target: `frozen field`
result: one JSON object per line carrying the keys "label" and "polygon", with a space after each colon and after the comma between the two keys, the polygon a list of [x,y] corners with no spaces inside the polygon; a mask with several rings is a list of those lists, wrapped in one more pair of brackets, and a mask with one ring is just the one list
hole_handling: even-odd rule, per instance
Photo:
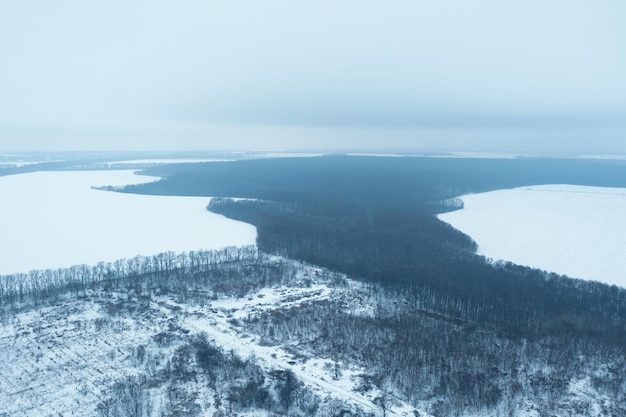
{"label": "frozen field", "polygon": [[211,199],[200,197],[175,197],[135,195],[93,190],[90,186],[119,185],[152,181],[156,178],[134,175],[132,171],[73,171],[69,172],[40,172],[0,177],[0,274],[9,274],[37,269],[65,267],[77,264],[93,265],[99,262],[169,251],[186,251],[202,249],[215,249],[227,246],[255,244],[256,228],[244,223],[233,221],[207,211],[206,207]]}
{"label": "frozen field", "polygon": [[451,213],[441,214],[439,218],[472,237],[479,246],[479,253],[496,260],[504,260],[584,279],[595,280],[626,287],[626,189],[562,185],[544,185],[462,196],[466,208]]}

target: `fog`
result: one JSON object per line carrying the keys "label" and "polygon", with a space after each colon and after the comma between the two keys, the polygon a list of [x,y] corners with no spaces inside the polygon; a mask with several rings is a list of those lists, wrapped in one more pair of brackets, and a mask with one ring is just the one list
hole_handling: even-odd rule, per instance
{"label": "fog", "polygon": [[508,150],[586,152],[626,152],[623,139],[626,128],[626,28],[623,24],[626,3],[618,0],[578,1],[565,0],[516,2],[444,0],[435,2],[401,0],[390,2],[349,0],[340,2],[325,0],[305,3],[282,0],[227,2],[191,0],[178,5],[164,0],[99,2],[26,0],[3,5],[0,15],[0,47],[3,63],[0,68],[0,150],[225,149],[400,148],[463,150]]}

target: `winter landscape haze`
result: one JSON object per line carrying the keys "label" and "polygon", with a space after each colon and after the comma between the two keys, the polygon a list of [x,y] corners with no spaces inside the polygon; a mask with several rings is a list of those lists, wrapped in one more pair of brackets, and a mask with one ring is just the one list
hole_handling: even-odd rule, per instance
{"label": "winter landscape haze", "polygon": [[26,0],[3,3],[0,12],[0,417],[626,417],[626,39],[625,0],[528,0],[513,2],[497,0],[343,0],[235,2],[207,0],[109,0],[105,2]]}
{"label": "winter landscape haze", "polygon": [[[158,179],[121,171],[89,171],[43,172],[0,177],[0,194],[11,203],[0,206],[0,225],[4,238],[1,245],[0,274],[24,273],[36,269],[52,269],[119,259],[168,251],[177,252],[254,244],[256,232],[252,226],[217,215],[205,210],[211,198],[132,195],[99,190],[91,187],[136,184]],[[559,185],[545,185],[461,196],[465,208],[453,212],[440,214],[439,218],[471,236],[478,243],[479,253],[491,258],[539,268],[573,277],[599,281],[626,287],[626,257],[622,256],[626,247],[626,219],[620,214],[626,212],[626,189]],[[167,163],[171,161],[141,160],[126,163]],[[62,245],[57,239],[63,235]]]}
{"label": "winter landscape haze", "polygon": [[[622,404],[621,354],[615,350],[613,338],[619,340],[620,290],[558,277],[553,272],[623,285],[620,274],[623,225],[618,221],[624,206],[624,188],[552,185],[530,186],[461,196],[463,209],[452,191],[477,169],[501,169],[515,181],[518,163],[550,167],[549,160],[483,159],[364,156],[305,156],[297,158],[185,163],[178,159],[131,159],[114,165],[143,167],[142,171],[112,169],[110,162],[54,162],[74,169],[47,171],[48,165],[26,164],[4,169],[36,171],[0,176],[0,192],[6,199],[0,215],[3,238],[0,262],[1,350],[0,416],[75,415],[105,417],[208,416],[464,416],[540,417],[544,412],[575,412],[594,417],[619,414]],[[517,263],[504,265],[477,257],[471,240],[437,220],[434,214],[477,239],[478,254]],[[327,253],[338,262],[335,270],[301,260]],[[609,295],[600,308],[588,303],[593,296]],[[477,185],[493,177],[483,173],[469,181]],[[595,343],[594,328],[602,328],[603,342]],[[360,204],[370,204],[376,215],[361,211]],[[581,342],[572,344],[568,332],[573,330]],[[585,311],[601,309],[602,320]],[[101,166],[99,171],[76,169],[82,166]],[[577,169],[590,162],[567,162]],[[457,168],[463,174],[443,180]],[[452,181],[446,188],[436,185],[439,180]],[[530,341],[538,333],[552,336]],[[521,285],[527,295],[511,289]],[[523,265],[548,269],[546,273]]]}

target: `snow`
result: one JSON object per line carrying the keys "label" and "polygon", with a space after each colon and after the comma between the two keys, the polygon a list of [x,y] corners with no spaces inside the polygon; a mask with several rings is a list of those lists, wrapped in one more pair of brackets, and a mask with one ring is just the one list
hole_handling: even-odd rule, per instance
{"label": "snow", "polygon": [[257,154],[253,154],[253,158],[305,158],[325,156],[325,153],[313,152],[291,152],[285,151],[283,152],[261,152]]}
{"label": "snow", "polygon": [[5,167],[22,167],[26,166],[39,164],[43,163],[56,162],[54,161],[49,160],[35,161],[23,161],[15,160],[1,161],[0,159],[0,167],[4,166]]}
{"label": "snow", "polygon": [[626,160],[626,154],[622,153],[619,153],[615,154],[591,154],[577,155],[576,158],[579,159],[594,159],[615,160]]}
{"label": "snow", "polygon": [[463,159],[467,158],[488,159],[513,159],[517,158],[521,156],[533,156],[531,155],[525,155],[517,153],[510,153],[488,152],[473,152],[470,151],[466,152],[452,152],[448,154],[443,154],[439,157],[450,158],[458,158]]}
{"label": "snow", "polygon": [[438,157],[453,158],[459,158],[464,159],[469,158],[492,159],[506,159],[529,158],[552,158],[575,159],[595,159],[618,160],[622,160],[626,159],[626,154],[619,153],[611,154],[570,154],[548,153],[538,153],[522,152],[514,153],[466,151],[464,152],[457,152],[443,153]]}
{"label": "snow", "polygon": [[[59,302],[52,306],[17,314],[14,319],[0,324],[0,415],[38,416],[57,415],[92,415],[96,405],[107,397],[107,390],[115,381],[141,372],[143,365],[137,361],[134,353],[139,345],[145,346],[149,357],[163,358],[162,362],[184,341],[174,336],[172,346],[159,347],[154,341],[157,334],[167,332],[173,335],[205,333],[212,342],[226,351],[233,351],[243,358],[253,357],[266,372],[289,369],[324,402],[333,397],[378,416],[379,410],[373,400],[383,393],[375,388],[365,393],[357,391],[358,375],[367,373],[366,369],[341,362],[341,376],[334,377],[332,358],[316,356],[305,349],[299,349],[297,357],[288,346],[266,346],[259,335],[245,332],[240,322],[274,310],[299,307],[303,304],[323,300],[338,303],[364,296],[367,289],[364,284],[341,277],[343,285],[333,286],[329,283],[338,279],[337,274],[317,275],[318,268],[299,265],[298,275],[286,285],[260,289],[240,298],[233,297],[208,300],[200,306],[177,301],[177,296],[154,296],[140,314],[116,316],[106,312],[108,304],[124,301],[133,304],[128,293],[108,294],[93,292],[84,300]],[[394,397],[388,416],[414,417],[414,408]],[[305,277],[318,277],[311,285],[303,286],[301,280]],[[180,330],[171,330],[172,322]],[[207,386],[198,388],[207,392]]]}
{"label": "snow", "polygon": [[149,344],[155,333],[164,327],[166,318],[152,316],[132,321],[115,320],[105,313],[102,307],[107,300],[96,302],[85,301],[62,303],[56,306],[18,315],[12,325],[0,326],[0,367],[3,371],[0,380],[0,415],[23,416],[41,416],[62,415],[93,416],[95,405],[104,399],[104,393],[110,384],[126,376],[137,373],[137,367],[131,359],[136,346]]}
{"label": "snow", "polygon": [[162,159],[146,159],[124,160],[110,162],[106,163],[111,167],[122,165],[151,165],[168,164],[191,163],[219,162],[234,161],[234,159],[230,159],[210,158],[164,158]]}
{"label": "snow", "polygon": [[[212,301],[209,306],[190,307],[183,303],[178,303],[165,297],[157,299],[161,313],[167,316],[172,315],[174,311],[183,311],[183,318],[178,324],[194,333],[205,333],[212,342],[228,351],[233,351],[241,357],[254,357],[261,366],[268,370],[275,369],[290,370],[309,388],[323,398],[329,396],[357,406],[369,412],[377,413],[378,409],[373,400],[383,393],[375,388],[366,394],[356,391],[357,375],[368,373],[365,369],[352,365],[341,364],[341,375],[335,379],[332,370],[335,362],[332,358],[318,357],[296,345],[297,356],[289,352],[289,346],[268,346],[262,343],[262,338],[258,335],[245,333],[238,323],[242,320],[250,319],[268,311],[295,308],[305,303],[326,300],[340,304],[349,298],[353,301],[366,290],[364,284],[343,277],[344,286],[330,286],[323,281],[309,286],[289,285],[262,289],[243,298],[224,298]],[[413,416],[414,408],[395,397],[393,403],[387,414],[391,416]],[[315,271],[302,265],[299,274],[313,276]]]}
{"label": "snow", "polygon": [[348,156],[354,156],[375,157],[384,157],[397,158],[401,158],[409,156],[413,156],[412,154],[408,154],[386,153],[347,153]]}
{"label": "snow", "polygon": [[128,165],[154,165],[167,164],[190,163],[221,162],[225,162],[249,159],[280,158],[313,157],[323,156],[323,153],[297,152],[257,152],[259,153],[230,154],[226,157],[206,158],[155,158],[145,159],[123,160],[108,162],[108,166],[112,167]]}
{"label": "snow", "polygon": [[465,209],[439,215],[440,219],[472,237],[479,245],[479,253],[490,258],[508,261],[578,278],[600,281],[626,288],[626,215],[626,189],[565,185],[542,185],[461,196]]}
{"label": "snow", "polygon": [[145,196],[94,190],[92,186],[121,185],[151,181],[155,177],[137,176],[131,171],[72,171],[68,172],[38,172],[0,177],[0,194],[3,202],[0,206],[0,274],[10,274],[37,269],[57,268],[80,264],[94,265],[100,262],[170,251],[176,252],[255,244],[256,230],[250,225],[232,220],[205,210],[211,198],[194,197]]}

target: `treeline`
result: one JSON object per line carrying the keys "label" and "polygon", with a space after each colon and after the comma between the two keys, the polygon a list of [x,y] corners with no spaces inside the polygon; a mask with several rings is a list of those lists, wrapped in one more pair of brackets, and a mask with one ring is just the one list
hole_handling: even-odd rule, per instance
{"label": "treeline", "polygon": [[[282,276],[281,262],[269,259],[265,254],[259,252],[255,246],[224,248],[220,250],[196,251],[177,253],[170,251],[150,256],[138,256],[128,259],[119,259],[113,262],[101,262],[94,266],[78,265],[67,268],[36,270],[26,273],[0,276],[0,305],[5,311],[18,309],[24,306],[41,304],[68,295],[78,295],[85,294],[87,290],[102,288],[109,289],[124,287],[146,286],[152,288],[158,287],[161,291],[168,291],[176,287],[190,288],[194,286],[206,287],[207,274],[216,274],[227,273],[237,277],[237,291],[245,291],[265,285],[273,279]],[[228,290],[227,284],[217,282],[216,285],[223,285],[222,292]],[[242,281],[247,279],[248,285],[247,290]],[[254,271],[254,280],[249,276]]]}
{"label": "treeline", "polygon": [[[147,417],[156,414],[174,416],[199,416],[211,412],[213,416],[251,415],[334,417],[339,413],[346,416],[374,416],[342,401],[319,397],[288,369],[264,370],[253,357],[242,358],[217,346],[202,333],[193,333],[179,324],[181,306],[166,306],[167,325],[146,343],[139,345],[126,358],[140,371],[110,384],[103,384],[101,399],[96,408],[97,415],[103,417]],[[295,285],[301,282],[303,264],[261,253],[253,246],[224,248],[220,250],[177,253],[171,252],[101,263],[92,267],[82,265],[63,269],[38,271],[0,277],[3,298],[0,306],[0,322],[30,308],[78,299],[95,302],[106,315],[89,323],[97,333],[103,328],[126,328],[129,320],[153,315],[165,298],[181,304],[205,306],[215,299],[223,297],[243,298],[251,292],[279,285]],[[336,274],[326,272],[323,279],[332,279]]]}

